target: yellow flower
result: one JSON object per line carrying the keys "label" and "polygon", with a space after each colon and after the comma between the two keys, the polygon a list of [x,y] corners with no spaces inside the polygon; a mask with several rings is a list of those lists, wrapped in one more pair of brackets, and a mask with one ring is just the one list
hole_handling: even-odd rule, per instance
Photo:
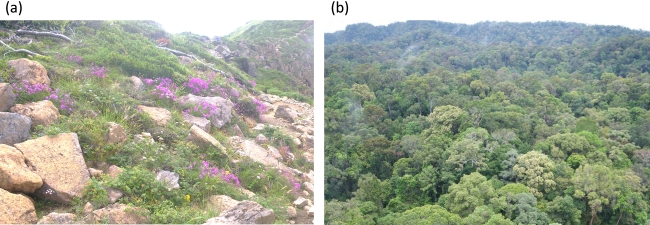
{"label": "yellow flower", "polygon": [[189,194],[188,193],[185,197],[185,200],[188,202],[190,202],[190,198],[191,198]]}
{"label": "yellow flower", "polygon": [[230,172],[228,171],[226,171],[226,175],[230,174]]}

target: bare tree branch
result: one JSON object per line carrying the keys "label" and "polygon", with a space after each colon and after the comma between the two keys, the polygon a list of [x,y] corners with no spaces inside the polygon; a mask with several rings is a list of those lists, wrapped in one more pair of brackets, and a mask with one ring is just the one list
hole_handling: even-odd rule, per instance
{"label": "bare tree branch", "polygon": [[2,41],[0,39],[0,43],[11,50],[13,51],[6,52],[3,56],[7,56],[5,55],[9,53],[19,52],[26,53],[30,55],[38,56],[42,56],[40,54],[32,52],[28,50],[24,49],[17,49],[17,50],[6,44]]}
{"label": "bare tree branch", "polygon": [[51,32],[44,32],[34,31],[22,30],[18,30],[17,29],[16,34],[20,35],[25,34],[29,35],[42,36],[46,36],[58,38],[62,39],[68,42],[72,42],[72,40],[66,36],[62,34],[58,34]]}

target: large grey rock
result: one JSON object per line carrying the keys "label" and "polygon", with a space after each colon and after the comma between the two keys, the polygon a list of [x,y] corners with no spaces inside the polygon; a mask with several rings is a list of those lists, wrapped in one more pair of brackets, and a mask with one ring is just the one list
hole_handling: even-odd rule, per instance
{"label": "large grey rock", "polygon": [[7,83],[0,83],[0,112],[4,112],[8,110],[8,109],[12,107],[15,101],[16,97],[14,93],[11,85]]}
{"label": "large grey rock", "polygon": [[275,214],[272,210],[263,208],[261,205],[255,202],[245,200],[239,203],[230,209],[223,212],[217,217],[209,219],[205,224],[272,224],[275,220]]}
{"label": "large grey rock", "polygon": [[122,143],[126,141],[127,140],[127,136],[126,132],[122,126],[118,124],[113,122],[109,122],[109,126],[107,135],[106,139],[108,144],[113,144]]}
{"label": "large grey rock", "polygon": [[15,148],[0,143],[0,188],[12,192],[32,193],[37,189],[41,187],[43,183],[42,178],[29,169],[25,163],[25,160],[23,154]]}
{"label": "large grey rock", "polygon": [[30,130],[32,122],[30,118],[24,115],[18,114],[16,113],[0,112],[0,144],[12,145],[28,140],[30,137]]}
{"label": "large grey rock", "polygon": [[211,125],[211,121],[203,117],[197,117],[187,113],[183,113],[182,118],[183,116],[184,121],[190,124],[191,125],[195,125],[197,126],[206,132],[210,132]]}
{"label": "large grey rock", "polygon": [[45,216],[38,221],[37,224],[74,224],[77,218],[78,217],[74,214],[70,213],[61,213],[51,212],[51,213]]}
{"label": "large grey rock", "polygon": [[34,203],[32,199],[23,194],[14,194],[7,191],[3,189],[0,189],[0,224],[31,224],[36,223],[38,219],[35,210]]}
{"label": "large grey rock", "polygon": [[42,101],[25,104],[17,104],[10,109],[11,112],[16,113],[30,117],[32,121],[31,127],[32,129],[38,125],[48,126],[56,121],[60,112],[58,110],[51,101],[47,100],[42,100]]}
{"label": "large grey rock", "polygon": [[275,118],[281,118],[286,120],[290,123],[292,123],[298,119],[298,117],[297,112],[289,107],[283,106],[285,105],[281,105],[277,107],[275,114]]}
{"label": "large grey rock", "polygon": [[38,62],[30,60],[25,58],[20,59],[7,61],[9,66],[15,69],[15,70],[12,76],[15,80],[22,82],[24,80],[28,81],[30,85],[39,84],[43,84],[50,85],[50,80],[48,76],[45,68]]}
{"label": "large grey rock", "polygon": [[210,120],[214,126],[220,129],[222,127],[226,124],[231,122],[232,113],[231,112],[234,105],[230,100],[219,97],[205,97],[197,96],[190,94],[181,97],[177,100],[182,104],[186,104],[199,105],[203,102],[206,102],[215,106],[216,106],[216,113],[211,116]]}
{"label": "large grey rock", "polygon": [[16,144],[15,147],[23,153],[27,163],[43,180],[43,185],[33,193],[39,198],[62,203],[67,204],[71,203],[74,197],[82,197],[82,193],[90,178],[89,172],[85,163],[76,133],[64,133],[54,136],[46,136]]}
{"label": "large grey rock", "polygon": [[177,173],[169,171],[164,170],[160,170],[156,175],[156,179],[157,181],[165,183],[167,185],[169,192],[173,189],[178,189],[179,187],[178,181],[180,177]]}

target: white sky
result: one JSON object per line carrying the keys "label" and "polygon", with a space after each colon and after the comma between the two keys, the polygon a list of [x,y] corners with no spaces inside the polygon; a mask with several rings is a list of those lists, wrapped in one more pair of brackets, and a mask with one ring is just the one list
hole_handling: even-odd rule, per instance
{"label": "white sky", "polygon": [[171,18],[165,18],[163,19],[154,20],[159,23],[160,23],[167,32],[174,34],[185,32],[190,32],[196,34],[207,36],[211,38],[214,36],[225,36],[229,34],[238,28],[244,26],[248,22],[252,20],[248,19],[230,19],[225,23],[220,23],[217,25],[206,26],[205,24],[201,23],[187,23],[189,22]]}

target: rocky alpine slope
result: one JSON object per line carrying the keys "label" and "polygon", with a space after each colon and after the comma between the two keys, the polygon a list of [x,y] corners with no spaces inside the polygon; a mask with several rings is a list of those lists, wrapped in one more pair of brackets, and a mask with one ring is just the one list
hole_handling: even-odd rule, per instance
{"label": "rocky alpine slope", "polygon": [[[255,90],[256,81],[233,65],[207,55],[213,41],[191,34],[169,35],[152,21],[45,21],[24,24],[12,23],[4,24],[2,41],[16,49],[26,49],[38,55],[13,52],[1,63],[0,93],[0,224],[15,223],[193,223],[226,224],[313,223],[313,107],[309,104]],[[49,37],[16,35],[15,28],[20,25],[31,30],[46,30],[59,25],[72,31],[47,31],[64,35],[74,35],[72,43]],[[185,55],[174,54],[169,49],[181,50]]]}

